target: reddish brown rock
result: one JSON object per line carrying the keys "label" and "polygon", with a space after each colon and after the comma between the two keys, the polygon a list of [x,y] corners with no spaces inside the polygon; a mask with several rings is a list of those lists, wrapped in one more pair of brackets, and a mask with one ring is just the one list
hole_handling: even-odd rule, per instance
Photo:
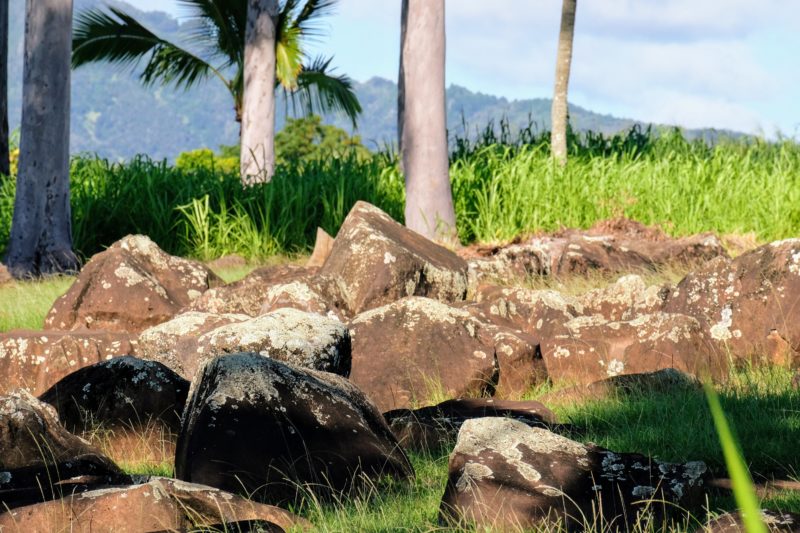
{"label": "reddish brown rock", "polygon": [[717,380],[724,380],[728,374],[728,360],[726,354],[718,348],[696,319],[685,315],[658,312],[639,316],[631,321],[607,321],[601,315],[581,316],[565,323],[563,332],[542,340],[541,349],[548,375],[554,381],[578,384],[587,384],[617,375],[646,373],[666,368],[673,368],[701,378],[711,377]]}
{"label": "reddish brown rock", "polygon": [[599,315],[609,321],[619,321],[632,320],[640,315],[654,313],[661,310],[670,293],[671,286],[647,286],[640,276],[634,274],[623,276],[609,286],[589,291],[578,298],[583,315]]}
{"label": "reddish brown rock", "polygon": [[189,382],[162,364],[127,356],[101,362],[83,368],[63,378],[40,396],[40,400],[52,405],[56,410],[61,421],[70,431],[81,432],[99,427],[106,429],[146,427],[149,423],[159,423],[177,433],[180,423],[180,417],[188,394]]}
{"label": "reddish brown rock", "polygon": [[245,314],[251,316],[257,316],[260,312],[268,289],[273,285],[287,283],[297,280],[303,280],[313,275],[317,269],[290,264],[263,267],[255,270],[240,280],[226,285],[213,288],[207,291],[189,305],[185,311],[195,311],[218,314]]}
{"label": "reddish brown rock", "polygon": [[556,424],[556,416],[541,403],[536,401],[510,401],[491,399],[453,399],[435,405],[414,410],[406,409],[397,409],[384,413],[384,417],[400,444],[404,448],[420,452],[438,451],[453,444],[460,428],[466,420],[488,417],[504,417],[519,421],[534,427],[548,427]]}
{"label": "reddish brown rock", "polygon": [[414,476],[413,469],[379,412],[363,393],[345,378],[329,373],[295,367],[255,354],[233,354],[214,359],[199,372],[193,383],[177,445],[175,469],[178,478],[250,495],[259,500],[275,503],[296,501],[301,491],[308,490],[321,497],[362,487],[365,481],[390,476],[400,480]]}
{"label": "reddish brown rock", "polygon": [[283,308],[289,308],[323,315],[343,321],[347,316],[338,286],[335,281],[325,276],[314,276],[304,279],[300,279],[287,283],[272,285],[267,290],[259,314],[265,314]]}
{"label": "reddish brown rock", "polygon": [[[164,478],[155,477],[142,484],[116,487],[68,495],[60,500],[22,507],[0,515],[0,531],[17,532],[69,531],[79,533],[102,532],[135,533],[155,531],[260,531],[279,532],[311,529],[310,523],[280,508],[254,502],[210,487]],[[246,522],[253,529],[241,529],[236,526]]]}
{"label": "reddish brown rock", "polygon": [[501,531],[519,528],[546,528],[559,520],[570,530],[579,531],[592,528],[593,520],[602,513],[601,527],[627,528],[640,521],[640,513],[652,513],[657,524],[664,513],[678,514],[699,509],[704,502],[706,467],[701,461],[679,464],[663,463],[639,454],[618,453],[591,445],[584,445],[540,428],[530,427],[521,422],[505,418],[480,418],[466,421],[461,427],[456,445],[449,459],[449,475],[440,510],[440,517],[444,523],[476,523],[478,527]]}
{"label": "reddish brown rock", "polygon": [[85,490],[94,485],[106,485],[131,481],[114,463],[86,441],[70,433],[60,424],[57,413],[53,407],[38,400],[25,391],[18,391],[0,398],[0,509],[56,498],[73,491]]}
{"label": "reddish brown rock", "polygon": [[768,358],[773,363],[798,364],[800,351],[800,323],[792,319],[800,308],[800,239],[791,239],[762,246],[731,261],[720,259],[710,262],[688,275],[678,284],[665,305],[665,310],[687,314],[699,320],[708,334],[736,359]]}
{"label": "reddish brown rock", "polygon": [[330,254],[333,247],[334,239],[324,230],[318,227],[317,230],[315,243],[313,251],[306,264],[307,267],[322,267]]}
{"label": "reddish brown rock", "polygon": [[113,331],[137,332],[169,319],[211,287],[222,282],[213,272],[200,263],[168,255],[147,237],[136,235],[123,238],[104,251],[96,255],[84,266],[75,282],[65,294],[55,301],[45,320],[46,329],[73,330],[82,328]]}
{"label": "reddish brown rock", "polygon": [[4,376],[0,383],[0,394],[5,394],[17,388],[23,388],[38,396],[68,374],[86,366],[115,357],[132,354],[135,349],[135,340],[125,333],[98,331],[40,331],[17,330],[0,334],[0,376]]}
{"label": "reddish brown rock", "polygon": [[519,243],[501,247],[464,249],[458,253],[468,261],[471,285],[474,286],[482,282],[491,281],[498,281],[505,282],[518,279],[523,280],[530,277],[549,274],[551,266],[549,253],[547,249],[535,244],[521,245]]}
{"label": "reddish brown rock", "polygon": [[[351,366],[350,332],[341,321],[320,315],[287,308],[283,308],[270,313],[252,318],[241,315],[225,315],[217,318],[199,313],[188,313],[144,332],[142,336],[142,346],[137,353],[140,357],[160,362],[187,379],[192,379],[196,371],[215,356],[243,352],[251,352],[306,368],[312,368],[347,376]],[[208,327],[215,322],[222,323],[213,328]]]}
{"label": "reddish brown rock", "polygon": [[452,252],[430,241],[397,223],[381,210],[364,202],[357,202],[348,215],[340,229],[329,256],[319,273],[337,280],[347,311],[352,315],[387,304],[407,296],[423,296],[446,302],[464,301],[468,290],[467,263]]}
{"label": "reddish brown rock", "polygon": [[468,312],[428,298],[411,297],[359,314],[349,324],[352,341],[352,369],[350,377],[382,410],[387,410],[427,404],[436,396],[456,397],[490,395],[500,388],[506,396],[527,389],[538,374],[542,362],[537,357],[538,342],[521,333],[482,322]]}
{"label": "reddish brown rock", "polygon": [[[760,519],[771,533],[800,533],[800,514],[796,513],[780,512],[765,510],[762,509]],[[743,522],[741,514],[737,513],[726,513],[709,522],[704,530],[708,533],[746,533],[747,529]]]}
{"label": "reddish brown rock", "polygon": [[231,269],[241,269],[247,266],[247,260],[243,257],[237,254],[229,254],[210,261],[206,263],[209,268],[216,273]]}

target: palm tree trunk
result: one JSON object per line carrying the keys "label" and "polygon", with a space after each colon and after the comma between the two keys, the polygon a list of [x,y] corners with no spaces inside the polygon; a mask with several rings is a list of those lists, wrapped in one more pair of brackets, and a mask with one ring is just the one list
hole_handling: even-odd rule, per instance
{"label": "palm tree trunk", "polygon": [[568,102],[567,98],[572,54],[576,8],[577,0],[563,0],[561,22],[557,55],[554,95],[552,104],[551,115],[552,128],[551,133],[551,146],[552,156],[562,164],[566,163],[567,157],[567,144]]}
{"label": "palm tree trunk", "polygon": [[278,11],[278,0],[248,0],[247,22],[245,36],[243,112],[241,130],[241,177],[243,184],[250,185],[269,181],[274,173],[275,158],[274,147],[275,102],[276,32],[276,24]]}
{"label": "palm tree trunk", "polygon": [[445,0],[403,0],[401,22],[401,58],[398,100],[398,131],[406,189],[405,223],[407,227],[431,239],[455,244],[456,238],[455,216],[449,174],[445,103]]}
{"label": "palm tree trunk", "polygon": [[8,176],[10,174],[9,153],[9,138],[7,98],[8,92],[7,78],[8,68],[8,27],[9,5],[8,0],[0,0],[0,175],[4,175]]}
{"label": "palm tree trunk", "polygon": [[70,68],[72,13],[72,0],[28,0],[26,7],[25,44],[23,74],[23,95],[19,165],[7,263],[8,268],[15,277],[24,277],[75,270],[78,263],[72,248],[69,178]]}

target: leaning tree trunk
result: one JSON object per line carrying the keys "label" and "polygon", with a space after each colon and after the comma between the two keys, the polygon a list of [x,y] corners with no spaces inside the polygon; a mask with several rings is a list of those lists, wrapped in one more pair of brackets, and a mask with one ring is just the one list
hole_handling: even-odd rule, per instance
{"label": "leaning tree trunk", "polygon": [[431,239],[455,244],[456,240],[455,216],[449,174],[445,103],[445,0],[403,0],[401,20],[401,54],[398,101],[398,135],[406,186],[405,222],[407,227]]}
{"label": "leaning tree trunk", "polygon": [[71,52],[72,0],[28,0],[26,7],[25,44],[23,74],[23,96],[19,163],[14,210],[6,265],[15,277],[23,277],[75,270],[78,263],[72,249],[69,177],[70,58]]}
{"label": "leaning tree trunk", "polygon": [[0,0],[0,175],[4,175],[8,176],[10,174],[9,151],[9,139],[8,116],[7,98],[8,90],[7,80],[8,66],[8,27],[9,5],[8,0]]}
{"label": "leaning tree trunk", "polygon": [[248,7],[245,40],[243,113],[241,127],[241,177],[243,184],[250,185],[269,181],[273,175],[275,162],[274,142],[275,112],[276,24],[278,12],[278,0],[248,0]]}
{"label": "leaning tree trunk", "polygon": [[568,101],[567,96],[572,54],[576,8],[577,0],[563,0],[561,21],[557,57],[554,94],[551,111],[552,128],[551,133],[551,146],[552,156],[562,164],[566,163],[567,152]]}

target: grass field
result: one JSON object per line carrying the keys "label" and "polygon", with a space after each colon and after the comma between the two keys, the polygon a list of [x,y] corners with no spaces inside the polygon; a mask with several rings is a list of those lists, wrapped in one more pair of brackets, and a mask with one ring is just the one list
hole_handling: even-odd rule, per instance
{"label": "grass field", "polygon": [[[719,442],[702,389],[687,388],[668,392],[643,392],[603,400],[548,402],[562,421],[576,427],[572,437],[582,442],[592,442],[617,451],[642,453],[670,461],[704,460],[717,477],[728,477]],[[727,384],[716,386],[725,413],[739,439],[744,457],[757,484],[773,478],[793,480],[800,478],[800,457],[797,453],[797,444],[800,440],[800,390],[792,389],[790,373],[783,368],[753,367],[736,370]],[[437,522],[437,513],[447,474],[447,452],[430,456],[411,454],[418,478],[411,484],[392,483],[376,486],[359,498],[324,505],[309,499],[294,510],[313,522],[317,531],[331,532],[350,531],[442,531]],[[143,432],[95,430],[84,435],[97,444],[127,470],[133,473],[168,475],[172,472],[171,456],[175,438],[154,428]],[[30,325],[40,324],[53,299],[66,289],[69,278],[22,284],[0,289],[0,316],[23,316]],[[800,512],[800,492],[774,491],[760,502],[767,509]],[[735,509],[735,503],[729,492],[712,492],[708,507],[712,513]],[[534,399],[557,390],[558,384],[532,390],[527,397]],[[588,288],[586,279],[562,285],[562,289],[574,292]],[[19,294],[36,294],[35,298],[8,298],[9,290]],[[598,278],[595,285],[609,281]],[[686,529],[676,524],[675,530]],[[229,279],[242,274],[230,274]]]}

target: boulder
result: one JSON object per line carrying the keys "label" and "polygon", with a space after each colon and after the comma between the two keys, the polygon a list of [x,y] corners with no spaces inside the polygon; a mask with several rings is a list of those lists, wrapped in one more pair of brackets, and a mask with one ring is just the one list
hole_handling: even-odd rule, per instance
{"label": "boulder", "polygon": [[[213,488],[155,476],[145,483],[127,486],[121,486],[68,495],[60,500],[22,507],[0,515],[0,531],[15,531],[19,529],[34,532],[56,531],[133,533],[163,531],[260,531],[279,532],[311,529],[311,525],[305,520],[279,508],[254,502]],[[237,527],[244,523],[251,527],[246,529]]]}
{"label": "boulder", "polygon": [[[242,352],[256,352],[261,355],[303,367],[332,372],[345,376],[349,375],[351,364],[350,332],[340,321],[320,315],[287,308],[283,308],[268,314],[250,318],[239,315],[227,315],[215,318],[196,313],[182,314],[171,321],[144,332],[143,347],[138,352],[141,357],[158,361],[169,367],[189,380],[203,364],[218,355]],[[207,326],[216,321],[224,324],[206,331]]]}
{"label": "boulder", "polygon": [[346,309],[351,316],[392,302],[407,296],[423,296],[446,302],[465,300],[468,288],[467,263],[449,250],[400,225],[378,208],[361,201],[355,204],[342,225],[328,257],[319,273],[337,280]]}
{"label": "boulder", "polygon": [[53,407],[36,399],[23,389],[5,396],[0,396],[0,509],[13,507],[59,497],[72,491],[86,490],[91,487],[129,482],[130,480],[114,463],[86,441],[70,433],[60,424],[57,413]]}
{"label": "boulder", "polygon": [[126,236],[104,251],[92,257],[84,267],[69,290],[54,303],[45,320],[45,328],[60,330],[90,329],[128,332],[133,333],[167,320],[211,287],[223,281],[202,263],[168,255],[145,235]]}
{"label": "boulder", "polygon": [[303,491],[308,490],[322,497],[363,486],[364,482],[386,476],[402,479],[413,477],[413,469],[379,412],[363,393],[345,378],[334,374],[296,367],[256,354],[243,353],[214,358],[194,379],[177,444],[175,469],[177,478],[254,496],[257,499],[274,503],[295,501]]}
{"label": "boulder", "polygon": [[521,333],[482,322],[468,312],[428,298],[411,297],[359,314],[349,324],[352,341],[352,368],[350,379],[366,393],[382,411],[428,404],[437,397],[487,396],[502,388],[505,395],[524,392],[536,378],[541,368],[537,342]]}
{"label": "boulder", "polygon": [[491,399],[452,399],[435,405],[414,410],[406,409],[397,409],[384,413],[384,418],[400,444],[406,449],[422,452],[435,452],[454,444],[459,430],[465,421],[478,418],[491,417],[504,417],[519,421],[533,427],[550,427],[556,425],[556,416],[541,403],[536,401],[510,401]]}
{"label": "boulder", "polygon": [[140,334],[137,341],[136,355],[144,359],[160,362],[184,378],[191,379],[199,363],[197,339],[204,334],[228,324],[244,322],[252,318],[244,314],[218,314],[195,311],[189,311],[180,314],[167,321],[147,329]]}
{"label": "boulder", "polygon": [[299,279],[291,282],[273,285],[268,288],[259,314],[266,314],[278,309],[289,308],[322,315],[339,320],[344,320],[347,316],[341,296],[338,291],[338,286],[335,281],[325,276],[316,276],[303,279]]}
{"label": "boulder", "polygon": [[600,315],[605,319],[612,322],[619,321],[633,320],[640,315],[654,313],[661,310],[672,289],[668,286],[648,286],[640,276],[632,274],[623,276],[608,286],[588,291],[578,298],[583,315]]}
{"label": "boulder", "polygon": [[638,454],[618,453],[591,445],[584,445],[541,428],[533,427],[509,418],[483,418],[465,421],[459,432],[456,445],[449,459],[448,479],[440,510],[442,522],[463,524],[474,522],[481,528],[496,530],[516,528],[545,528],[559,521],[570,530],[590,529],[600,521],[600,528],[612,527],[625,529],[638,521],[643,513],[652,513],[657,517],[699,509],[703,504],[707,467],[702,461],[680,464],[664,463]]}
{"label": "boulder", "polygon": [[142,360],[131,356],[125,356],[102,362],[83,368],[63,378],[40,396],[40,400],[54,406],[62,423],[71,431],[80,432],[99,426],[108,429],[119,427],[144,427],[149,422],[157,422],[177,432],[190,383],[159,362]]}
{"label": "boulder", "polygon": [[213,271],[219,275],[219,272],[231,269],[242,269],[247,267],[247,260],[243,257],[237,254],[232,254],[228,255],[225,255],[216,259],[207,262],[206,265]]}
{"label": "boulder", "polygon": [[726,354],[718,348],[697,320],[686,315],[659,312],[640,315],[635,320],[611,322],[598,315],[580,316],[563,324],[564,331],[542,340],[541,349],[548,376],[554,381],[584,385],[610,377],[626,374],[641,374],[667,368],[673,368],[701,378],[711,377],[716,380],[725,380],[728,375],[728,360]]}
{"label": "boulder", "polygon": [[[761,510],[761,519],[764,524],[771,533],[800,533],[800,514],[796,513],[769,511],[771,510]],[[709,522],[704,530],[708,533],[746,533],[747,531],[739,512],[733,513],[725,513]]]}
{"label": "boulder", "polygon": [[664,308],[668,312],[688,314],[699,320],[706,332],[737,360],[761,359],[766,356],[770,363],[793,365],[800,363],[800,324],[792,318],[800,307],[800,239],[790,239],[761,246],[730,261],[721,258],[710,262],[685,277],[671,294]]}
{"label": "boulder", "polygon": [[83,367],[120,356],[134,354],[136,341],[125,333],[98,331],[51,331],[16,330],[0,334],[0,376],[4,376],[0,383],[0,394],[6,394],[18,388],[23,388],[35,395],[39,395],[67,375]]}
{"label": "boulder", "polygon": [[470,286],[473,287],[481,283],[490,282],[496,282],[507,283],[514,280],[525,280],[535,276],[550,275],[551,262],[549,251],[545,248],[537,244],[510,244],[512,245],[491,247],[479,246],[460,250],[458,254],[467,260],[469,268]]}
{"label": "boulder", "polygon": [[242,279],[226,285],[213,288],[207,291],[188,306],[184,311],[196,311],[215,314],[245,314],[251,316],[258,316],[268,288],[273,285],[287,283],[300,279],[306,279],[315,273],[316,269],[290,264],[263,267],[254,270]]}
{"label": "boulder", "polygon": [[334,239],[324,229],[317,227],[315,245],[311,255],[304,266],[320,268],[325,263],[333,247]]}

